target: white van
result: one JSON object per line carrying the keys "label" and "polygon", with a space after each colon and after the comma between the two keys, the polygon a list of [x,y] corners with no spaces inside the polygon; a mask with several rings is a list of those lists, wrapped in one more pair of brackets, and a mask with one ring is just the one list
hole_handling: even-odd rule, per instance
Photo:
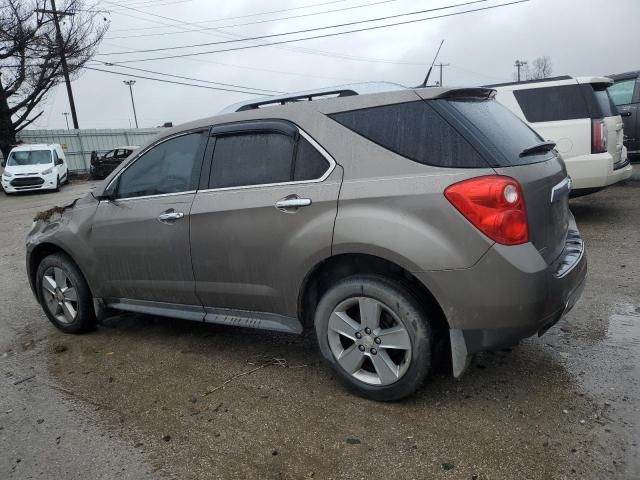
{"label": "white van", "polygon": [[12,149],[4,163],[4,171],[1,178],[2,187],[7,194],[23,191],[38,190],[59,190],[60,186],[68,181],[68,167],[64,153],[59,144],[23,144]]}
{"label": "white van", "polygon": [[495,85],[490,86],[498,91],[496,99],[525,121],[545,139],[553,141],[564,160],[573,185],[572,197],[594,192],[630,177],[632,170],[623,141],[623,122],[606,89],[614,82],[606,77],[575,77],[564,76],[541,80]]}

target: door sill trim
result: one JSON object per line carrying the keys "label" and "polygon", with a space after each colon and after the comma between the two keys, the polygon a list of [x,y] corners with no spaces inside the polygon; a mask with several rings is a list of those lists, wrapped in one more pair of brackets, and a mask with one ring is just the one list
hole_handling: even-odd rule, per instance
{"label": "door sill trim", "polygon": [[191,305],[121,298],[94,299],[108,308],[124,311],[209,323],[281,332],[295,334],[301,334],[303,330],[302,324],[295,318],[272,313],[212,307],[205,307],[198,305]]}

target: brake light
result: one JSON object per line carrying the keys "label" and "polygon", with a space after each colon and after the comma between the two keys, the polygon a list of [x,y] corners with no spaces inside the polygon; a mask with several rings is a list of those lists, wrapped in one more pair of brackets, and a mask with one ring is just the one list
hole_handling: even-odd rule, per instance
{"label": "brake light", "polygon": [[592,144],[591,153],[602,153],[607,152],[607,128],[604,119],[592,119]]}
{"label": "brake light", "polygon": [[505,176],[492,175],[470,179],[451,185],[445,190],[444,195],[461,214],[477,228],[495,242],[506,245],[519,245],[529,241],[529,229],[524,198],[520,184],[516,180]]}

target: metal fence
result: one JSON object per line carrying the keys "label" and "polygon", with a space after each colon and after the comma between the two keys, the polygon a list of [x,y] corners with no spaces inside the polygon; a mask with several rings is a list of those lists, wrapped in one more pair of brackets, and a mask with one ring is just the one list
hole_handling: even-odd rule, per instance
{"label": "metal fence", "polygon": [[96,151],[99,155],[120,146],[141,146],[161,131],[161,128],[151,128],[147,129],[114,129],[48,130],[23,130],[17,135],[18,140],[28,144],[40,143],[49,144],[60,144],[64,151],[71,172],[78,173],[87,172],[90,164],[91,151]]}

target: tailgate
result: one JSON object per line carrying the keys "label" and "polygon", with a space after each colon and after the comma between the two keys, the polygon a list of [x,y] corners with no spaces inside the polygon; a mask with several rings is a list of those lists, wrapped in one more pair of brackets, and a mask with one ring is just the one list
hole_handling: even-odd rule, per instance
{"label": "tailgate", "polygon": [[563,162],[554,153],[553,158],[543,162],[527,165],[496,169],[497,173],[509,176],[519,181],[522,187],[525,199],[530,232],[530,240],[540,253],[548,265],[552,263],[560,256],[564,247],[567,234],[570,216],[568,200],[570,189],[570,183]]}

